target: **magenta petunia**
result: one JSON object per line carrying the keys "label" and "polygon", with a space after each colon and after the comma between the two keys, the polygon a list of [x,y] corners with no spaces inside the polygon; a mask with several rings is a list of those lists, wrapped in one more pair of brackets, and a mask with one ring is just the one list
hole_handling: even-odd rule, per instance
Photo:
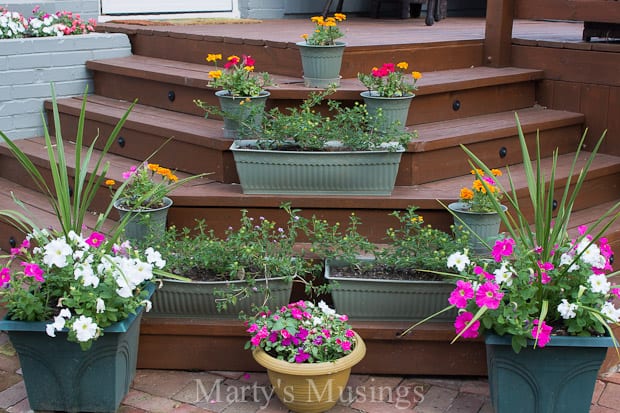
{"label": "magenta petunia", "polygon": [[102,245],[105,240],[105,235],[101,233],[97,232],[93,232],[85,241],[86,243],[92,247],[96,248]]}
{"label": "magenta petunia", "polygon": [[478,337],[479,333],[480,321],[476,320],[470,327],[466,329],[467,325],[470,323],[473,318],[473,314],[470,312],[461,312],[456,318],[454,324],[455,329],[457,334],[461,334],[462,338],[474,338]]}
{"label": "magenta petunia", "polygon": [[455,306],[460,309],[465,308],[467,304],[468,300],[474,297],[474,291],[471,283],[459,279],[456,283],[456,288],[452,292],[448,300],[450,304]]}
{"label": "magenta petunia", "polygon": [[495,276],[492,274],[486,271],[481,267],[479,266],[475,266],[473,270],[474,274],[478,275],[482,275],[488,280],[495,280]]}
{"label": "magenta petunia", "polygon": [[44,272],[39,266],[38,264],[34,263],[30,263],[22,262],[21,264],[24,268],[24,275],[31,277],[40,282],[44,282],[45,280],[43,276]]}
{"label": "magenta petunia", "polygon": [[296,354],[295,358],[295,362],[298,363],[302,363],[306,361],[310,356],[310,354],[300,349],[298,353]]}
{"label": "magenta petunia", "polygon": [[486,306],[489,309],[497,309],[499,305],[504,294],[500,290],[500,286],[492,282],[486,282],[477,289],[476,295],[476,304],[480,307]]}
{"label": "magenta petunia", "polygon": [[539,329],[539,320],[537,319],[533,321],[534,326],[532,332],[532,336],[534,339],[538,339],[537,344],[540,347],[544,347],[550,342],[551,338],[552,327],[546,324],[544,319],[540,325],[540,332]]}
{"label": "magenta petunia", "polygon": [[5,267],[0,270],[0,287],[3,287],[10,282],[11,278],[10,269]]}
{"label": "magenta petunia", "polygon": [[492,250],[492,255],[496,262],[500,262],[503,256],[510,256],[513,252],[514,247],[516,242],[511,238],[507,238],[502,240],[497,240]]}
{"label": "magenta petunia", "polygon": [[340,344],[341,347],[343,351],[350,351],[351,349],[351,342],[349,341],[342,341]]}

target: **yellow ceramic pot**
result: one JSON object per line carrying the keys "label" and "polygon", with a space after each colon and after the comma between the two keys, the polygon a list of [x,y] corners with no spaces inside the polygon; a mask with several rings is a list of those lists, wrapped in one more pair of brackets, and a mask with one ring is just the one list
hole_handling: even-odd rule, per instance
{"label": "yellow ceramic pot", "polygon": [[291,410],[298,413],[317,413],[326,411],[335,405],[346,387],[350,374],[351,368],[362,360],[366,352],[366,345],[356,332],[355,336],[356,344],[353,351],[347,355],[333,362],[311,363],[291,363],[274,358],[258,347],[253,352],[253,357],[259,364],[267,369],[269,378],[276,394],[283,404]]}

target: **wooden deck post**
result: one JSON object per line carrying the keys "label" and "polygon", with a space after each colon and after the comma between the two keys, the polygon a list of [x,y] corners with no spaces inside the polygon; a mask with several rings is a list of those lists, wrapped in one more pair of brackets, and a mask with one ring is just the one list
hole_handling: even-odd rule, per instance
{"label": "wooden deck post", "polygon": [[489,0],[487,4],[484,55],[485,65],[495,67],[505,67],[511,65],[511,45],[514,10],[514,4],[515,0]]}

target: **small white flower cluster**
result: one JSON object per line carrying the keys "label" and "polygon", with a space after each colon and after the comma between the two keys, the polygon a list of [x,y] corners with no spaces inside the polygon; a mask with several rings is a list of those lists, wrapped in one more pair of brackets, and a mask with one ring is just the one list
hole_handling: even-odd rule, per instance
{"label": "small white flower cluster", "polygon": [[58,18],[55,14],[49,14],[41,18],[36,17],[29,20],[29,31],[30,35],[37,37],[52,36],[63,36],[66,28],[64,24],[57,22]]}
{"label": "small white flower cluster", "polygon": [[16,12],[12,12],[4,10],[0,7],[0,39],[6,38],[7,39],[23,37],[23,36],[26,31],[25,23],[24,19],[22,15]]}

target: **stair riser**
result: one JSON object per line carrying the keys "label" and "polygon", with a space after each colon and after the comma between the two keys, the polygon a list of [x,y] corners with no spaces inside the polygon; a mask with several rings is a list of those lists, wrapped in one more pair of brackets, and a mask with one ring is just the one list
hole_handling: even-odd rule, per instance
{"label": "stair riser", "polygon": [[[297,77],[301,77],[303,73],[299,52],[296,45],[289,43],[271,43],[266,46],[260,42],[256,44],[232,43],[209,39],[167,37],[158,35],[155,42],[154,37],[141,34],[131,36],[133,54],[194,63],[206,64],[205,59],[208,53],[221,53],[225,58],[230,55],[251,55],[256,61],[256,71]],[[480,40],[442,46],[409,45],[386,48],[358,47],[346,47],[340,75],[345,78],[356,77],[358,72],[369,72],[373,66],[379,66],[385,62],[409,61],[411,69],[421,72],[462,68],[483,65],[483,46]]]}
{"label": "stair riser", "polygon": [[[467,174],[471,169],[466,153],[458,145],[437,150],[409,153],[404,154],[396,185],[416,185]],[[507,165],[512,165],[523,162],[517,134],[509,136],[502,136],[495,139],[465,145],[470,150],[488,166],[492,168],[503,168]],[[560,154],[568,153],[575,150],[581,137],[581,125],[574,125],[565,127],[541,131],[541,153],[544,157],[551,156],[556,147]],[[533,150],[536,140],[536,132],[525,134],[529,147]],[[404,162],[410,166],[403,168]],[[502,157],[504,150],[506,155]]]}
{"label": "stair riser", "polygon": [[[407,125],[413,125],[444,120],[459,119],[483,114],[514,110],[532,106],[535,102],[534,82],[519,82],[519,83],[454,91],[416,96],[413,100],[409,113]],[[95,71],[96,94],[110,98],[131,101],[140,96],[139,103],[163,109],[194,115],[203,116],[204,112],[193,103],[193,99],[200,99],[211,105],[220,106],[212,90],[203,89],[123,76]],[[291,99],[279,100],[274,93],[267,103],[267,109],[276,106],[284,110],[292,105],[298,106],[308,93],[304,91],[299,91],[297,100]],[[362,101],[361,95],[353,94],[354,99]],[[173,94],[173,102],[168,98]],[[219,116],[212,116],[214,120]]]}
{"label": "stair riser", "polygon": [[[151,158],[151,162],[159,163],[171,169],[186,172],[192,174],[211,173],[208,178],[216,181],[228,183],[239,182],[233,157],[230,151],[211,148],[200,145],[195,145],[190,142],[177,140],[172,140]],[[166,142],[168,136],[135,129],[126,125],[118,137],[123,139],[124,145],[117,143],[111,147],[109,152],[141,162],[145,160]],[[114,128],[116,120],[112,119],[106,120],[88,119],[85,126],[84,140],[85,144],[90,145],[94,136],[108,136]],[[73,115],[62,112],[61,118],[63,133],[69,136],[76,134],[78,119]],[[99,150],[102,146],[103,140],[99,139],[96,146]],[[174,151],[175,157],[168,156],[170,151]]]}
{"label": "stair riser", "polygon": [[[450,214],[434,199],[416,199],[415,201],[390,198],[381,198],[369,203],[360,202],[357,206],[343,205],[341,198],[335,197],[316,199],[270,196],[268,205],[264,202],[253,202],[253,207],[248,201],[240,207],[236,201],[228,203],[222,199],[205,200],[200,207],[183,206],[183,200],[179,200],[170,210],[168,223],[181,227],[194,227],[196,219],[202,219],[209,228],[222,235],[231,223],[239,220],[241,208],[248,209],[250,216],[260,216],[285,224],[287,217],[279,207],[282,202],[291,201],[294,208],[300,208],[304,216],[309,217],[315,215],[334,224],[338,222],[344,225],[353,211],[364,224],[359,227],[360,232],[374,242],[385,242],[386,231],[398,225],[397,219],[389,215],[396,210],[404,212],[409,205],[419,206],[417,212],[424,217],[424,223],[448,232],[453,221]],[[574,211],[584,209],[620,198],[620,172],[607,175],[594,176],[583,184],[579,198],[574,207]],[[522,211],[531,223],[534,212],[530,205],[528,189],[518,190],[519,203]],[[446,205],[457,197],[460,187],[453,187],[441,201]],[[559,201],[563,193],[564,185],[559,183],[555,190]]]}

